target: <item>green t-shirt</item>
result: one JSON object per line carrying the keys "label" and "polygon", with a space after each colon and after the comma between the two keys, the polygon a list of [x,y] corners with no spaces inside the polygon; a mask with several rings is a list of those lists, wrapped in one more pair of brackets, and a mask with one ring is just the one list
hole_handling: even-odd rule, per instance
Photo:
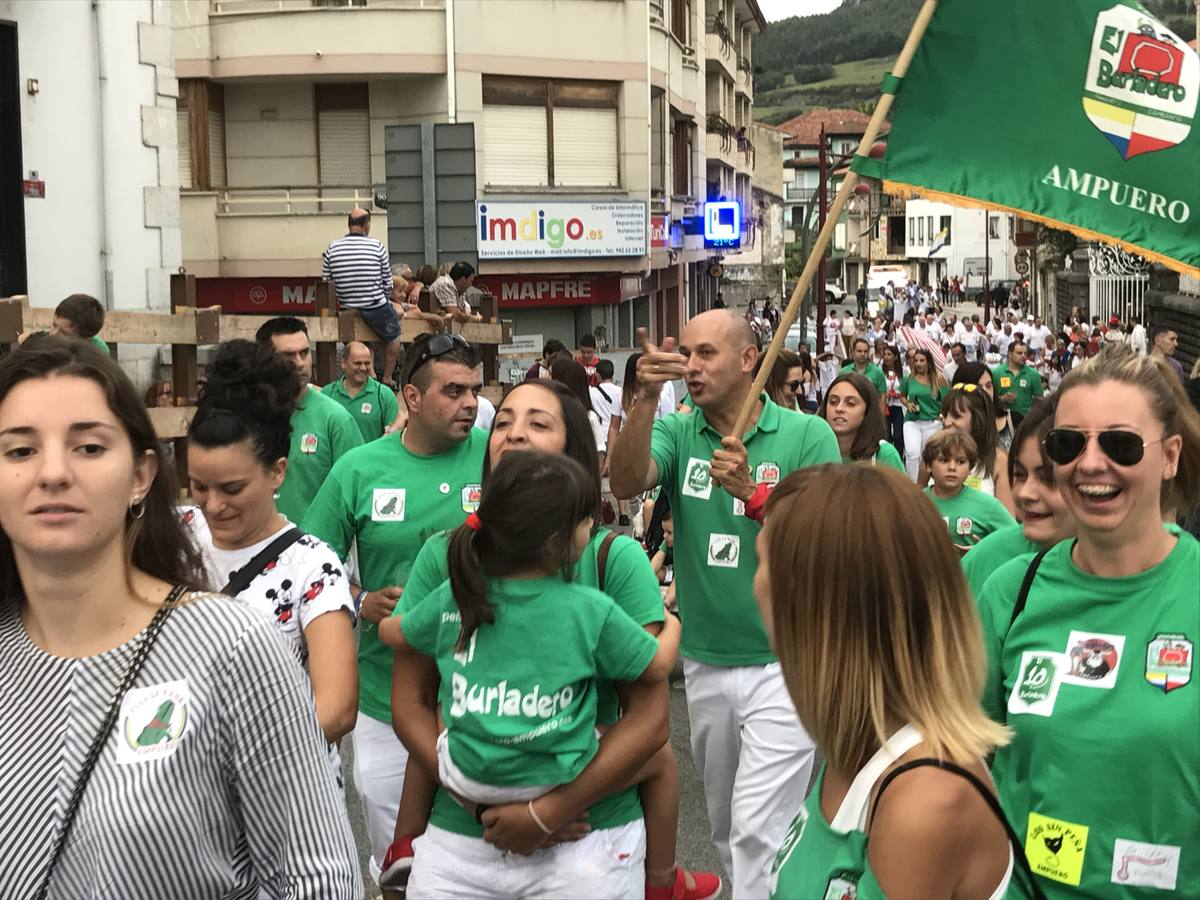
{"label": "green t-shirt", "polygon": [[1200,897],[1200,684],[1195,676],[1195,642],[1200,630],[1200,542],[1171,525],[1177,544],[1158,566],[1126,578],[1100,578],[1080,570],[1070,558],[1075,541],[1062,541],[1042,559],[1022,613],[1012,623],[1012,612],[1029,563],[1017,559],[999,568],[982,588],[979,604],[988,662],[984,709],[1014,730],[1011,743],[997,751],[993,771],[1001,801],[1048,898],[1103,897],[1107,898]]}
{"label": "green t-shirt", "polygon": [[1043,396],[1043,384],[1041,376],[1036,370],[1027,364],[1015,375],[1005,363],[993,370],[992,374],[996,396],[1011,393],[1015,396],[1010,408],[1022,416],[1027,415],[1032,406],[1033,398]]}
{"label": "green t-shirt", "polygon": [[977,539],[984,538],[998,530],[1014,524],[1015,520],[1002,503],[994,498],[964,485],[958,494],[951,498],[942,498],[935,495],[933,487],[926,488],[924,493],[934,504],[947,526],[951,540],[957,547],[976,547]]}
{"label": "green t-shirt", "polygon": [[279,489],[276,504],[278,511],[293,522],[300,522],[337,461],[350,450],[362,445],[363,439],[349,414],[338,404],[311,386],[290,418],[291,433],[287,472],[284,481]]}
{"label": "green t-shirt", "polygon": [[[464,442],[449,450],[433,456],[417,456],[405,447],[400,433],[364,445],[338,461],[303,519],[301,529],[327,542],[344,561],[356,540],[362,589],[370,591],[407,584],[412,566],[422,545],[435,533],[458,526],[478,506],[480,473],[488,433],[473,428]],[[361,712],[383,722],[390,722],[392,650],[379,641],[376,624],[360,619],[358,657],[360,685],[359,702]],[[333,401],[323,398],[348,417]]]}
{"label": "green t-shirt", "polygon": [[93,335],[88,339],[92,343],[99,349],[106,354],[109,354],[110,349],[106,342],[97,335]]}
{"label": "green t-shirt", "polygon": [[596,754],[597,677],[625,681],[637,680],[655,655],[658,642],[601,591],[553,577],[525,580],[503,579],[488,580],[488,599],[493,608],[494,622],[476,629],[463,652],[456,652],[461,620],[449,580],[402,616],[402,630],[413,648],[436,659],[440,677],[439,699],[452,761],[469,779],[493,786],[559,785],[573,781]]}
{"label": "green t-shirt", "polygon": [[[640,625],[661,623],[665,618],[659,585],[642,547],[631,538],[620,534],[611,544],[605,566],[605,593]],[[433,536],[424,544],[412,566],[405,590],[392,615],[398,615],[419,602],[448,578],[446,559],[448,535],[444,532]],[[588,822],[595,829],[617,827],[642,818],[643,813],[637,789],[632,787],[602,799],[588,810]],[[432,824],[458,834],[475,837],[482,837],[482,826],[444,791],[438,790],[430,820]],[[576,583],[592,587],[599,587],[598,551],[609,530],[601,528],[587,545],[572,576]],[[612,685],[598,680],[596,721],[606,724],[615,723],[619,716],[619,702]]]}
{"label": "green t-shirt", "polygon": [[[661,486],[667,491],[675,522],[675,582],[682,624],[681,653],[690,659],[716,666],[763,665],[774,661],[753,595],[752,584],[757,562],[754,544],[760,525],[744,515],[744,503],[731,497],[712,480],[709,468],[713,452],[721,447],[722,435],[710,426],[699,407],[690,414],[667,416],[653,423],[651,453]],[[763,395],[764,407],[757,423],[743,439],[755,482],[775,484],[793,470],[820,463],[838,463],[841,459],[836,437],[824,419],[780,408]]]}
{"label": "green t-shirt", "polygon": [[868,379],[876,389],[877,394],[880,399],[886,399],[886,377],[880,366],[874,363],[867,363],[865,371],[859,373],[854,362],[849,362],[841,368],[839,374],[854,372],[862,375]]}
{"label": "green t-shirt", "polygon": [[940,417],[942,400],[946,391],[945,387],[934,389],[909,374],[902,379],[899,390],[900,394],[918,405],[918,410],[914,412],[905,408],[905,421],[934,421]]}
{"label": "green t-shirt", "polygon": [[386,428],[394,422],[398,414],[399,406],[396,394],[373,377],[368,379],[362,390],[352,397],[346,392],[344,376],[322,388],[323,394],[335,400],[349,412],[360,430],[364,442],[370,442],[382,436]]}
{"label": "green t-shirt", "polygon": [[[874,465],[883,465],[892,467],[907,474],[905,465],[896,448],[889,441],[881,441],[877,450],[871,457],[861,460]],[[842,457],[842,462],[851,463],[856,461],[846,457]]]}
{"label": "green t-shirt", "polygon": [[1021,559],[1029,560],[1041,548],[1024,536],[1023,526],[1018,523],[997,530],[987,536],[962,557],[961,565],[973,598],[978,598],[985,582],[996,570],[1010,560]]}

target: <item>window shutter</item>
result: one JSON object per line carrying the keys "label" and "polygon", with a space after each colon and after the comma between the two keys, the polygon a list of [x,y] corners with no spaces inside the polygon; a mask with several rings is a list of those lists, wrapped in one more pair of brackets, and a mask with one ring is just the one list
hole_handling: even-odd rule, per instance
{"label": "window shutter", "polygon": [[180,188],[189,189],[193,187],[190,132],[190,122],[188,108],[177,108],[177,129],[179,180]]}
{"label": "window shutter", "polygon": [[208,133],[210,185],[214,189],[226,187],[225,129],[223,109],[219,109],[210,107],[208,111]]}
{"label": "window shutter", "polygon": [[[484,156],[484,181],[486,185],[513,186],[548,186],[548,149],[546,107],[541,106],[486,105],[483,109],[483,140],[488,152]],[[558,152],[556,138],[556,166]]]}
{"label": "window shutter", "polygon": [[616,187],[618,183],[617,127],[617,110],[611,109],[567,108],[555,107],[554,112],[554,166],[556,186]]}
{"label": "window shutter", "polygon": [[318,111],[319,156],[319,180],[321,185],[366,186],[371,183],[370,160],[369,110],[365,108],[359,109],[322,109]]}

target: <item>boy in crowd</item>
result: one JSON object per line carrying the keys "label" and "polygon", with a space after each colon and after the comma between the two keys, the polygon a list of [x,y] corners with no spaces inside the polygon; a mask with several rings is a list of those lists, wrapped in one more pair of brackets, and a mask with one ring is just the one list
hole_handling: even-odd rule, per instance
{"label": "boy in crowd", "polygon": [[979,461],[975,442],[968,434],[952,429],[946,429],[931,435],[923,450],[923,460],[932,477],[933,483],[925,492],[947,525],[950,538],[960,554],[964,554],[990,533],[1016,522],[1000,501],[966,485],[965,480]]}

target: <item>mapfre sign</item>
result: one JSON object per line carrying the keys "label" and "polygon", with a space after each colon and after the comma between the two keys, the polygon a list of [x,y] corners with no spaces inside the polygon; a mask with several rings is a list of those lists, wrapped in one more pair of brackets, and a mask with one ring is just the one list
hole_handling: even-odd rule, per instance
{"label": "mapfre sign", "polygon": [[502,275],[478,275],[474,283],[477,287],[490,291],[497,298],[500,309],[573,306],[601,304],[617,304],[620,300],[620,279],[618,275],[536,275],[524,276]]}
{"label": "mapfre sign", "polygon": [[260,278],[200,278],[196,279],[197,307],[221,306],[224,313],[252,314],[315,314],[318,278],[289,278],[264,277]]}

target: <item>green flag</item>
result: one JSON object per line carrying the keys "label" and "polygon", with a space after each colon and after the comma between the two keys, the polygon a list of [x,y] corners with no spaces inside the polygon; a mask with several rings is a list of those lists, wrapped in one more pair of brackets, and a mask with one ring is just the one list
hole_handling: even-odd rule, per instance
{"label": "green flag", "polygon": [[887,151],[882,160],[856,159],[854,171],[883,180],[885,192],[1002,210],[1071,231],[1082,238],[1110,242],[1200,278],[1200,132],[1195,121],[1200,85],[1200,58],[1186,43],[1135,3],[1118,0],[941,0],[907,73],[897,87]]}

